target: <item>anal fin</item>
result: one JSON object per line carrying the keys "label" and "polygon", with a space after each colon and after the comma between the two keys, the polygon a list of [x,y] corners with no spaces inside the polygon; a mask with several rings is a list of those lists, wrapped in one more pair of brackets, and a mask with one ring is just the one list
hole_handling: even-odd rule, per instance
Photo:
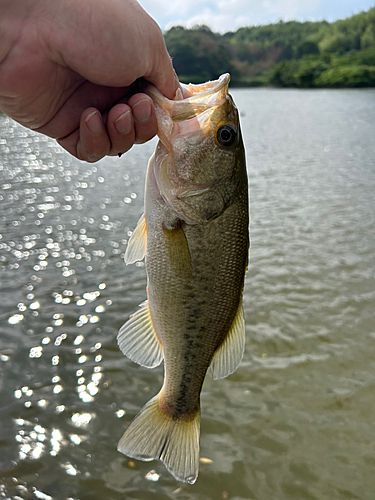
{"label": "anal fin", "polygon": [[144,367],[153,368],[159,365],[163,359],[163,353],[162,346],[153,327],[151,316],[148,305],[148,301],[145,301],[140,307],[120,329],[117,338],[118,344],[120,349],[128,358]]}
{"label": "anal fin", "polygon": [[128,243],[124,258],[126,265],[131,264],[144,258],[146,252],[147,240],[147,226],[145,216],[145,214],[142,214],[132,235]]}
{"label": "anal fin", "polygon": [[242,301],[241,301],[231,327],[226,337],[214,354],[210,367],[214,379],[221,379],[226,377],[236,371],[242,359],[245,345],[245,324],[243,312]]}

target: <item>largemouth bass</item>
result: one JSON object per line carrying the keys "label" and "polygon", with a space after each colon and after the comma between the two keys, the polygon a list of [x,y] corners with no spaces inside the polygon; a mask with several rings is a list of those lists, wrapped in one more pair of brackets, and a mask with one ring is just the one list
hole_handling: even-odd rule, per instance
{"label": "largemouth bass", "polygon": [[145,211],[130,239],[124,260],[128,264],[145,258],[147,277],[147,299],[118,332],[119,347],[126,356],[143,366],[152,368],[164,361],[164,382],[159,394],[148,402],[130,424],[119,442],[118,450],[128,456],[145,461],[159,459],[177,480],[193,484],[197,479],[199,463],[200,391],[209,366],[214,379],[224,378],[236,370],[243,356],[245,337],[242,296],[249,246],[248,189],[244,150],[237,108],[228,92],[229,74],[224,74],[216,81],[185,87],[190,97],[183,99],[180,91],[174,100],[168,100],[153,86],[146,87],[146,91],[153,99],[157,117],[159,142],[148,166],[145,193]]}

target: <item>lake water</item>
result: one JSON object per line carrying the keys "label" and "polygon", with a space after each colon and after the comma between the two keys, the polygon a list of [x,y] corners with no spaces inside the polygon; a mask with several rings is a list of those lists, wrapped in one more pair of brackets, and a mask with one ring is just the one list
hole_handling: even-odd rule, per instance
{"label": "lake water", "polygon": [[121,158],[107,158],[92,166],[69,157],[53,140],[28,131],[5,117],[0,118],[0,499],[104,500],[146,499],[207,500],[332,500],[375,499],[375,90],[320,90],[316,91],[248,89],[232,91],[241,113],[251,191],[251,257],[244,295],[247,342],[243,362],[235,374],[219,382],[207,377],[202,391],[201,471],[195,486],[177,483],[159,462],[144,463],[127,458],[116,451],[118,439],[142,405],[160,390],[164,368],[146,370],[125,358],[116,345],[117,330],[145,298],[145,270],[142,263],[125,267],[122,259],[127,241],[142,211],[145,170],[156,141],[135,148]]}

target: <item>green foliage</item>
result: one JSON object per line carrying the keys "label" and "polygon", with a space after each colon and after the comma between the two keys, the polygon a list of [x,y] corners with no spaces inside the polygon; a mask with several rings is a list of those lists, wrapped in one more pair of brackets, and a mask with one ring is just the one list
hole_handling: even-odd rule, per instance
{"label": "green foliage", "polygon": [[300,58],[306,55],[310,55],[319,54],[319,49],[318,45],[314,42],[309,40],[305,40],[298,46],[296,50],[296,54],[297,58]]}
{"label": "green foliage", "polygon": [[302,59],[291,61],[285,61],[280,63],[274,67],[269,78],[269,83],[277,86],[288,87],[313,87],[317,78],[329,67],[329,63],[325,59],[318,57],[308,56]]}
{"label": "green foliage", "polygon": [[303,58],[297,61],[285,61],[280,63],[274,67],[269,78],[269,83],[276,86],[289,87],[371,87],[375,85],[375,51],[368,51],[358,60],[355,52],[333,58],[313,57],[312,56]]}
{"label": "green foliage", "polygon": [[347,19],[337,21],[331,24],[325,21],[300,23],[296,21],[282,22],[266,26],[246,27],[221,35],[213,32],[206,26],[197,26],[192,29],[174,27],[165,33],[165,40],[176,70],[182,81],[196,83],[214,79],[224,72],[230,72],[233,85],[244,86],[273,85],[287,87],[338,87],[375,86],[374,78],[375,64],[375,6],[366,12],[362,12]]}
{"label": "green foliage", "polygon": [[173,63],[177,73],[183,80],[187,77],[193,78],[192,83],[198,83],[209,80],[215,79],[222,73],[229,72],[236,76],[236,71],[231,62],[231,57],[228,46],[222,39],[220,35],[212,33],[210,29],[206,26],[198,26],[190,30],[180,27],[174,27],[165,34],[165,39],[169,52],[173,58]]}
{"label": "green foliage", "polygon": [[329,68],[325,72],[321,73],[315,81],[315,86],[330,87],[366,87],[375,86],[375,66],[361,66],[354,65],[350,66],[340,66]]}
{"label": "green foliage", "polygon": [[360,65],[375,66],[375,45],[374,47],[366,49],[359,51],[352,51],[338,57],[336,56],[331,56],[331,60],[333,61],[333,65],[337,66],[338,65]]}
{"label": "green foliage", "polygon": [[375,48],[375,26],[369,24],[364,31],[361,37],[360,38],[360,44],[362,49],[373,47]]}

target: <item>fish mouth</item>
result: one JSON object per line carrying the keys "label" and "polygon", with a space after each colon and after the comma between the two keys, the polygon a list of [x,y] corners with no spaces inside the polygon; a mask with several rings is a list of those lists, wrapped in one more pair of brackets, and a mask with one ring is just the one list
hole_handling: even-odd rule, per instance
{"label": "fish mouth", "polygon": [[197,85],[191,84],[180,84],[190,96],[188,97],[179,99],[177,96],[182,94],[177,91],[175,99],[171,100],[167,98],[151,84],[146,86],[145,91],[153,100],[154,104],[164,110],[169,112],[172,120],[176,122],[192,118],[205,111],[211,107],[220,105],[224,101],[226,92],[231,76],[227,73],[220,76],[218,80],[211,81],[206,83]]}
{"label": "fish mouth", "polygon": [[191,119],[213,107],[220,106],[225,100],[225,98],[230,79],[230,75],[227,73],[220,76],[218,80],[198,85],[188,84],[190,85],[181,84],[186,91],[191,95],[185,99],[173,100],[174,104],[171,116],[172,120],[175,122]]}
{"label": "fish mouth", "polygon": [[228,86],[231,76],[227,73],[220,76],[218,80],[211,81],[206,83],[197,85],[191,84],[180,84],[181,86],[189,96],[183,99],[181,89],[177,91],[175,99],[171,100],[167,98],[151,84],[147,85],[144,90],[152,99],[154,104],[158,125],[158,136],[165,146],[170,150],[170,141],[177,131],[180,136],[198,132],[207,135],[211,129],[210,123],[213,112],[225,103],[228,93]]}

